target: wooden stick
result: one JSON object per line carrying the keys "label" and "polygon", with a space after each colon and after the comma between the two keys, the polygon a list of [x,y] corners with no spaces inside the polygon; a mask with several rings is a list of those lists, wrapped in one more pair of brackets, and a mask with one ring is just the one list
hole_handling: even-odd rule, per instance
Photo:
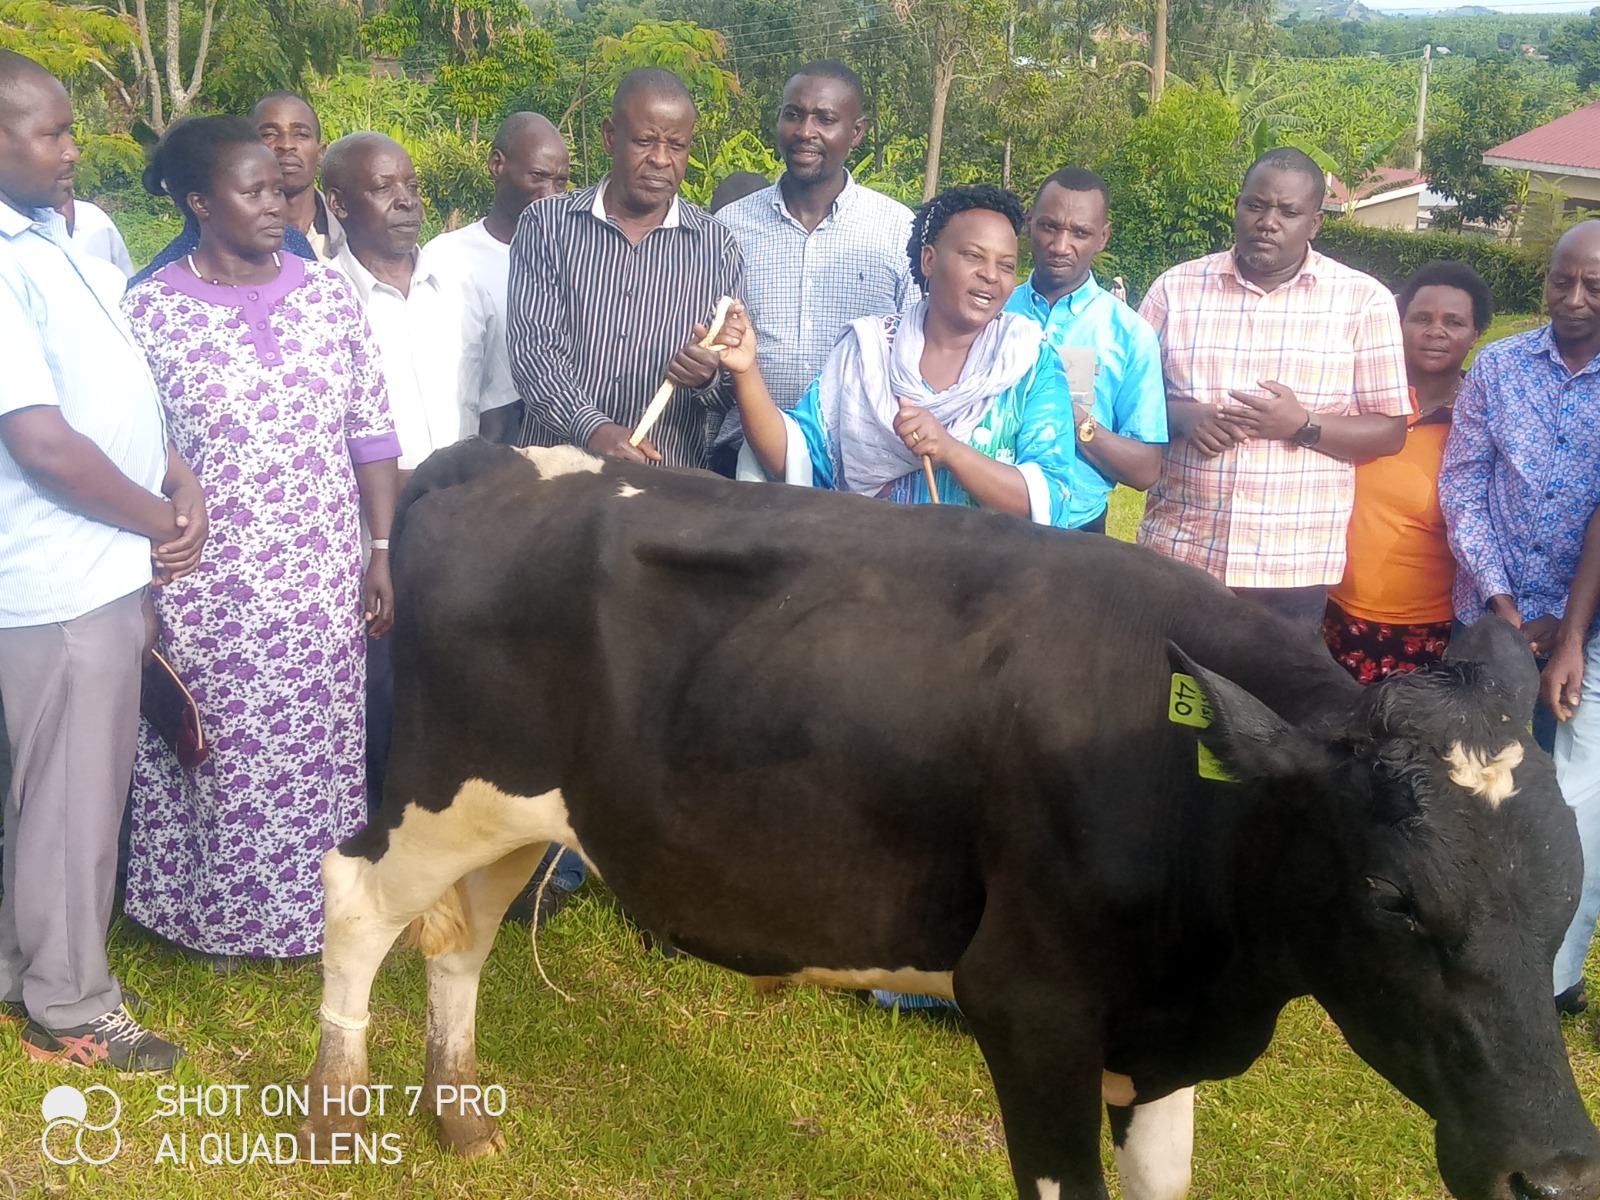
{"label": "wooden stick", "polygon": [[930,457],[922,455],[922,464],[932,503],[937,505],[941,503],[935,476],[935,471]]}
{"label": "wooden stick", "polygon": [[[638,425],[630,437],[629,445],[637,448],[663,414],[672,396],[674,385],[669,378],[663,382],[651,398]],[[712,349],[712,344],[721,331],[734,301],[733,297],[724,295],[718,301],[707,333],[698,344],[703,348]]]}

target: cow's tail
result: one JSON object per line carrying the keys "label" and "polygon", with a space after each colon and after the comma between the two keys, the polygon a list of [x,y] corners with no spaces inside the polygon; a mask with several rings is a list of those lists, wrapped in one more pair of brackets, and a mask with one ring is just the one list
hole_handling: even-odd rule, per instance
{"label": "cow's tail", "polygon": [[414,919],[406,931],[403,944],[409,948],[416,948],[427,958],[468,950],[473,943],[470,903],[466,890],[460,881],[450,886],[431,907]]}
{"label": "cow's tail", "polygon": [[397,557],[410,507],[427,494],[458,486],[507,462],[512,461],[519,455],[517,449],[474,437],[432,453],[413,473],[398,500],[390,537],[392,543],[391,558]]}

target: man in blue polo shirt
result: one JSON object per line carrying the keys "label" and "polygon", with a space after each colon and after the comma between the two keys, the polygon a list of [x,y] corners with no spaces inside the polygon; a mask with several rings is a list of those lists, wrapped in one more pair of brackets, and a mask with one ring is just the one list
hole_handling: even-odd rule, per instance
{"label": "man in blue polo shirt", "polygon": [[1078,441],[1070,523],[1073,529],[1104,533],[1109,495],[1118,482],[1142,491],[1156,483],[1168,434],[1160,350],[1155,332],[1135,311],[1100,287],[1091,270],[1094,257],[1104,250],[1111,234],[1106,183],[1095,172],[1067,167],[1051,175],[1041,187],[1027,217],[1034,269],[1028,280],[1015,291],[1006,309],[1032,317],[1045,327],[1047,340],[1061,353],[1075,392],[1080,384],[1070,350],[1091,350],[1095,356],[1094,397],[1087,416],[1080,415],[1075,428]]}
{"label": "man in blue polo shirt", "polygon": [[59,81],[29,59],[0,49],[0,338],[6,365],[0,376],[0,694],[14,773],[5,801],[4,897],[0,902],[0,1018],[23,1022],[22,1047],[35,1060],[137,1073],[169,1071],[183,1052],[136,1022],[107,963],[106,938],[114,890],[119,827],[132,770],[138,728],[141,660],[147,637],[146,592],[151,582],[177,578],[196,567],[207,528],[204,497],[196,478],[168,446],[160,399],[146,360],[114,304],[92,287],[57,209],[71,196],[76,161],[71,101]]}

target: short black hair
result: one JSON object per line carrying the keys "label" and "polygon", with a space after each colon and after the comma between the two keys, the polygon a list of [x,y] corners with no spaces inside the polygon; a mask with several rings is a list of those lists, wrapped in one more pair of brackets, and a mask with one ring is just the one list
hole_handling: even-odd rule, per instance
{"label": "short black hair", "polygon": [[1471,299],[1474,326],[1480,333],[1488,328],[1493,316],[1493,301],[1491,289],[1474,268],[1468,263],[1450,260],[1434,260],[1422,266],[1406,280],[1397,296],[1398,313],[1403,317],[1417,292],[1424,287],[1441,286],[1456,288],[1468,294]]}
{"label": "short black hair", "polygon": [[32,98],[23,94],[28,82],[41,83],[52,82],[60,86],[60,81],[49,71],[30,58],[11,50],[0,49],[0,120],[10,121],[19,115],[23,115],[32,102]]}
{"label": "short black hair", "polygon": [[240,146],[261,147],[262,143],[254,125],[244,117],[228,115],[181,118],[169,126],[152,152],[142,176],[143,185],[149,194],[170,196],[186,219],[195,218],[187,203],[187,196],[192,193],[207,194],[220,168],[234,148]]}
{"label": "short black hair", "polygon": [[259,125],[261,110],[274,101],[292,100],[302,104],[311,115],[315,135],[320,142],[322,135],[320,118],[309,101],[297,93],[289,90],[274,90],[261,97],[251,109],[249,118],[252,123]]}
{"label": "short black hair", "polygon": [[627,101],[637,94],[685,101],[698,113],[692,94],[680,77],[667,69],[656,67],[640,67],[627,72],[618,84],[613,96],[611,115],[613,119],[618,118]]}
{"label": "short black hair", "polygon": [[837,60],[822,59],[805,63],[791,76],[791,80],[800,77],[818,77],[832,79],[842,83],[851,89],[860,107],[865,108],[865,96],[863,83],[858,73],[844,63]]}
{"label": "short black hair", "polygon": [[918,286],[926,290],[927,280],[921,269],[922,247],[935,244],[942,230],[952,217],[964,211],[983,210],[998,212],[1009,220],[1015,233],[1020,234],[1024,221],[1024,207],[1020,199],[1010,190],[987,184],[955,186],[936,195],[916,210],[907,250],[912,275]]}
{"label": "short black hair", "polygon": [[1097,172],[1085,168],[1067,167],[1055,171],[1042,182],[1035,197],[1036,201],[1047,186],[1054,184],[1068,191],[1079,192],[1096,191],[1101,195],[1109,211],[1109,189],[1107,183]]}
{"label": "short black hair", "polygon": [[554,138],[566,144],[557,126],[544,115],[529,111],[515,111],[506,116],[497,129],[490,149],[508,155],[514,140],[524,132],[536,130],[545,136]]}
{"label": "short black hair", "polygon": [[1292,147],[1278,147],[1261,154],[1244,173],[1243,182],[1247,184],[1251,176],[1259,169],[1269,169],[1297,173],[1314,180],[1314,207],[1320,209],[1326,194],[1326,177],[1323,171],[1310,156],[1303,151]]}

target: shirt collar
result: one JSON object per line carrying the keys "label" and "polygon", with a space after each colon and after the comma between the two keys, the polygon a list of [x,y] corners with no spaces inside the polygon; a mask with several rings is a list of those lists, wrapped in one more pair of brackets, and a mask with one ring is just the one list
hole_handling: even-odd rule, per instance
{"label": "shirt collar", "polygon": [[[344,272],[365,305],[373,293],[380,289],[398,297],[398,290],[387,284],[379,281],[356,257],[347,241],[335,258],[336,265]],[[424,265],[419,249],[413,249],[412,254],[413,271],[411,283],[413,295],[417,284],[431,284],[434,278],[432,270]]]}
{"label": "shirt collar", "polygon": [[[1298,271],[1275,291],[1291,288],[1301,285],[1314,286],[1318,281],[1325,258],[1313,246],[1308,246],[1306,257]],[[1220,272],[1231,277],[1242,287],[1257,292],[1263,291],[1258,285],[1244,278],[1237,268],[1236,247],[1231,247],[1221,255]]]}
{"label": "shirt collar", "polygon": [[[609,183],[609,173],[602,179],[597,187],[590,211],[595,218],[605,223],[613,224],[613,219],[604,207],[604,199]],[[681,224],[680,198],[674,195],[667,212],[658,228],[678,228]]]}
{"label": "shirt collar", "polygon": [[1548,322],[1536,332],[1533,347],[1534,353],[1546,356],[1564,373],[1574,377],[1600,372],[1600,354],[1591,360],[1582,370],[1573,373],[1567,366],[1554,337],[1553,323]]}
{"label": "shirt collar", "polygon": [[1055,308],[1064,305],[1067,314],[1077,316],[1103,291],[1092,272],[1078,288],[1064,296],[1053,306],[1035,286],[1033,272],[1029,276],[1025,284],[1026,302],[1034,314],[1043,322]]}
{"label": "shirt collar", "polygon": [[[839,194],[832,203],[828,213],[818,227],[845,212],[854,200],[853,192],[861,185],[856,185],[850,172],[847,168],[844,172],[845,182]],[[787,170],[771,188],[771,206],[781,217],[799,224],[788,209],[783,193],[782,180],[787,174]]]}
{"label": "shirt collar", "polygon": [[54,210],[47,208],[35,208],[25,215],[8,204],[0,203],[0,235],[9,239],[14,238],[38,224],[52,227],[58,223],[62,239],[66,236],[65,220]]}

